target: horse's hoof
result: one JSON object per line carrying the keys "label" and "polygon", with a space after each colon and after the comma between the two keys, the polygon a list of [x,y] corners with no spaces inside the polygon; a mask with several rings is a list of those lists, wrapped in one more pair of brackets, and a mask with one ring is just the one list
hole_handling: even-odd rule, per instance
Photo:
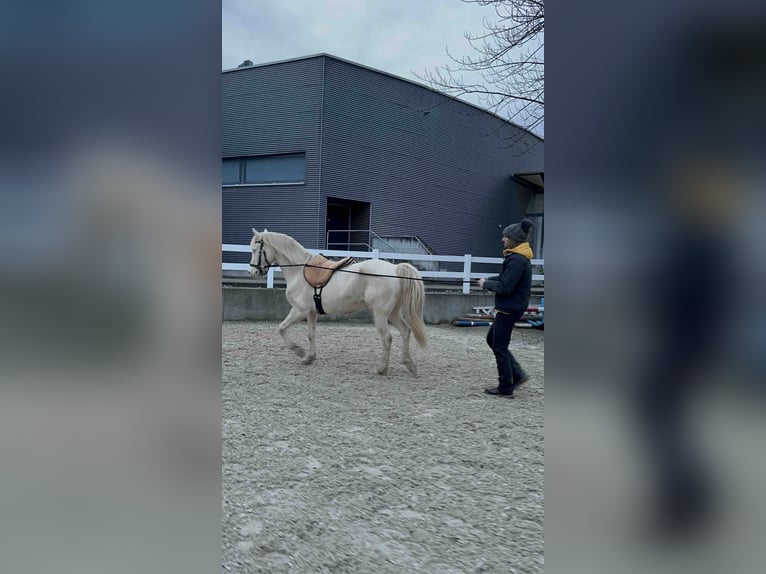
{"label": "horse's hoof", "polygon": [[386,368],[380,368],[377,370],[377,374],[380,375],[386,375],[388,370],[387,366]]}
{"label": "horse's hoof", "polygon": [[302,362],[304,365],[308,365],[314,362],[316,357],[315,355],[310,355],[308,356],[302,360]]}
{"label": "horse's hoof", "polygon": [[297,356],[302,358],[306,356],[306,351],[301,347],[297,345],[295,345],[290,347],[290,348]]}
{"label": "horse's hoof", "polygon": [[410,362],[405,363],[405,365],[408,370],[414,377],[418,377],[418,372],[417,368],[415,364]]}

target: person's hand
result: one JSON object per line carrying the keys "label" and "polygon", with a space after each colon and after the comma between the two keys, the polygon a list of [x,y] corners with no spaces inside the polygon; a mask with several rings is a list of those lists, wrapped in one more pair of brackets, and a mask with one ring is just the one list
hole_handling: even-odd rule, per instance
{"label": "person's hand", "polygon": [[477,279],[478,285],[481,289],[484,289],[484,278]]}

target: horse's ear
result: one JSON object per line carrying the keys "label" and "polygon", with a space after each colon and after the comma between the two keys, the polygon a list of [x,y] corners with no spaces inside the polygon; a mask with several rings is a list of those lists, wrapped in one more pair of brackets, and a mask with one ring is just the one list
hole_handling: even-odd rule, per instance
{"label": "horse's ear", "polygon": [[258,236],[259,234],[259,232],[254,228],[252,228],[252,233],[253,231],[254,236]]}
{"label": "horse's ear", "polygon": [[268,231],[267,228],[264,228],[264,232],[267,232]]}

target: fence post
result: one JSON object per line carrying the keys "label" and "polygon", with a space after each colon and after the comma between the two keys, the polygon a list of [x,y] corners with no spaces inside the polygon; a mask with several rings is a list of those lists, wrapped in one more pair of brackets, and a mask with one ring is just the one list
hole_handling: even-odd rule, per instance
{"label": "fence post", "polygon": [[380,251],[378,248],[376,248],[372,250],[372,259],[379,259],[379,255]]}
{"label": "fence post", "polygon": [[469,254],[465,254],[463,275],[463,279],[462,292],[465,294],[470,294],[471,269],[471,264],[472,256]]}
{"label": "fence post", "polygon": [[274,268],[270,267],[267,273],[267,289],[268,287],[270,289],[274,287]]}

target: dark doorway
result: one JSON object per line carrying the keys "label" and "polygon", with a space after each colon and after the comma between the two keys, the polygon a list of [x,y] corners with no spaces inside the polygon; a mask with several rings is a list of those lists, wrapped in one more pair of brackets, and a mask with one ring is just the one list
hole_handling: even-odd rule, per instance
{"label": "dark doorway", "polygon": [[527,214],[525,217],[533,222],[534,226],[531,231],[528,239],[535,258],[540,259],[544,259],[544,215],[541,213],[536,213],[532,214]]}
{"label": "dark doorway", "polygon": [[370,251],[370,203],[327,197],[326,244],[327,249],[349,251]]}
{"label": "dark doorway", "polygon": [[327,248],[338,250],[349,250],[351,223],[351,208],[347,205],[332,204],[328,202],[327,209]]}

